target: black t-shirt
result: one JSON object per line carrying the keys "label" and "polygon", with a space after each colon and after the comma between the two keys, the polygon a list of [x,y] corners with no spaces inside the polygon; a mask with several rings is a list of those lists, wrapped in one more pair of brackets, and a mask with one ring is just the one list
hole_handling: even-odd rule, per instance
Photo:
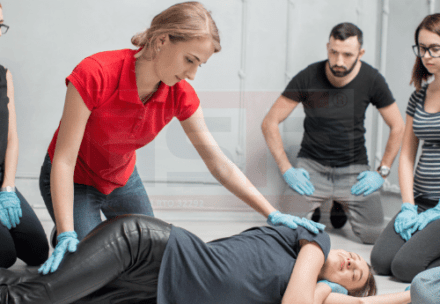
{"label": "black t-shirt", "polygon": [[233,236],[205,243],[196,236],[186,230],[173,226],[161,264],[158,283],[157,304],[186,304],[190,303],[211,304],[279,304],[287,287],[294,266],[300,250],[299,240],[303,239],[316,242],[321,248],[326,260],[330,249],[330,237],[324,232],[314,234],[299,226],[296,230],[284,226],[274,227],[255,227]]}
{"label": "black t-shirt", "polygon": [[0,65],[0,177],[3,172],[3,167],[5,158],[6,150],[8,139],[9,113],[8,107],[9,99],[7,95],[7,90],[6,71],[7,71],[4,67]]}
{"label": "black t-shirt", "polygon": [[365,145],[365,128],[364,124],[366,109],[370,103],[379,109],[392,104],[394,99],[384,78],[376,69],[363,61],[357,76],[345,86],[340,88],[334,87],[329,81],[325,73],[326,60],[310,65],[295,76],[288,85],[282,95],[292,100],[303,103],[305,113],[304,128],[304,134],[298,157],[310,158],[324,165],[334,167],[341,167],[353,164],[368,164],[368,160]]}

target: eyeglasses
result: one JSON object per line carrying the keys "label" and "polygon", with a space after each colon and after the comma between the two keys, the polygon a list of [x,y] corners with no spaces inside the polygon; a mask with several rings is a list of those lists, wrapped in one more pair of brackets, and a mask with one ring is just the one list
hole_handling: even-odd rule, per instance
{"label": "eyeglasses", "polygon": [[440,46],[436,46],[426,47],[418,45],[413,45],[412,47],[415,55],[420,58],[424,57],[427,51],[428,51],[429,55],[434,58],[439,58],[440,56]]}
{"label": "eyeglasses", "polygon": [[1,32],[2,34],[6,34],[9,28],[9,26],[4,24],[0,24]]}

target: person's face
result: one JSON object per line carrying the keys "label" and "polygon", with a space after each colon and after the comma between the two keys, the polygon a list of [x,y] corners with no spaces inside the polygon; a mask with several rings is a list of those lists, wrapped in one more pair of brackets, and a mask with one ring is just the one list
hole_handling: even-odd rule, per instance
{"label": "person's face", "polygon": [[330,70],[335,77],[342,77],[346,76],[351,73],[355,66],[357,62],[364,54],[365,50],[360,48],[360,45],[357,36],[352,36],[343,41],[330,37],[329,43],[327,43],[328,61]]}
{"label": "person's face", "polygon": [[[418,38],[418,42],[419,46],[424,46],[422,47],[430,48],[431,53],[436,54],[440,54],[440,36],[432,32],[425,29],[421,29],[419,33]],[[422,58],[422,62],[428,71],[433,74],[438,74],[440,71],[440,58],[432,58],[427,50]]]}
{"label": "person's face", "polygon": [[355,290],[361,288],[366,284],[369,274],[369,267],[365,260],[357,254],[352,252],[346,252],[348,251],[337,249],[339,250],[331,250],[325,263],[320,273],[320,277],[343,286],[348,290]]}
{"label": "person's face", "polygon": [[169,86],[172,86],[181,80],[186,79],[194,80],[198,67],[202,64],[206,63],[214,52],[214,46],[211,39],[207,38],[201,39],[194,39],[189,41],[173,43],[169,39],[168,35],[159,39],[158,47],[159,51],[154,59],[154,71],[160,80]]}

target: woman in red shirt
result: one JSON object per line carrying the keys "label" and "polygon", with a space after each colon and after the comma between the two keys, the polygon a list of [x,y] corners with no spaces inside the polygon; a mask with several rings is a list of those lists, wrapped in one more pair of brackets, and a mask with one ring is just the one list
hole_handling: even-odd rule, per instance
{"label": "woman in red shirt", "polygon": [[136,157],[135,150],[148,144],[173,117],[177,117],[190,140],[215,178],[234,194],[260,213],[269,218],[271,224],[283,224],[295,228],[298,223],[316,232],[325,227],[290,215],[284,215],[275,210],[242,173],[223,153],[206,127],[197,95],[185,79],[194,79],[199,65],[206,63],[212,54],[220,51],[221,47],[217,28],[208,11],[199,2],[188,2],[174,5],[153,18],[150,28],[132,38],[132,43],[140,49],[136,50],[128,49],[98,53],[83,60],[66,79],[67,89],[65,104],[60,124],[49,147],[40,178],[40,189],[47,208],[56,225],[57,243],[53,254],[40,270],[44,274],[56,270],[66,251],[75,252],[78,241],[101,222],[100,211],[108,218],[130,213],[153,215],[149,199],[135,167]]}

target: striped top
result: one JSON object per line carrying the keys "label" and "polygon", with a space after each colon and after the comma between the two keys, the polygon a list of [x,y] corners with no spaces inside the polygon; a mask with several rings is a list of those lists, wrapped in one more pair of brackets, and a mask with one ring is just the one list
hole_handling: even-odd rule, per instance
{"label": "striped top", "polygon": [[424,102],[428,85],[426,83],[419,92],[416,91],[411,95],[406,112],[409,116],[413,117],[413,130],[415,135],[419,140],[423,140],[422,152],[417,165],[414,178],[414,197],[422,195],[429,199],[436,200],[440,200],[440,112],[436,113],[429,113],[424,110]]}

